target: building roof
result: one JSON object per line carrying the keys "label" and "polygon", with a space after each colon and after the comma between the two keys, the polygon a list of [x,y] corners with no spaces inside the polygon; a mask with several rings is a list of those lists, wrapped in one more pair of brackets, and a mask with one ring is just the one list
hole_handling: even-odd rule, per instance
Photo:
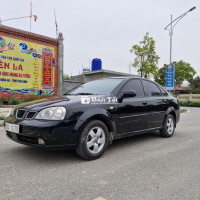
{"label": "building roof", "polygon": [[56,39],[49,37],[38,34],[33,33],[26,31],[10,27],[0,24],[0,32],[10,33],[14,35],[20,36],[33,39],[46,42],[55,44],[59,44],[59,43],[58,39]]}
{"label": "building roof", "polygon": [[88,72],[83,72],[84,75],[87,75],[101,73],[105,73],[114,75],[127,76],[136,76],[136,75],[120,72],[108,70],[101,69],[103,70],[90,71]]}
{"label": "building roof", "polygon": [[188,87],[175,87],[175,90],[178,91],[185,91],[192,90],[192,88]]}

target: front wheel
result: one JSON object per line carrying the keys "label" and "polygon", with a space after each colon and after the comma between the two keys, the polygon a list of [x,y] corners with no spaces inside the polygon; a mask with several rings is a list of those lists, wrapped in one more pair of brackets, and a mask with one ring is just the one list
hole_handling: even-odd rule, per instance
{"label": "front wheel", "polygon": [[98,158],[103,154],[106,149],[108,145],[109,138],[108,137],[108,130],[106,125],[101,121],[97,120],[93,120],[86,125],[81,134],[78,146],[76,150],[79,156],[88,160],[93,160]]}
{"label": "front wheel", "polygon": [[175,120],[174,118],[170,113],[166,118],[162,129],[160,130],[160,134],[163,138],[164,137],[168,138],[173,136],[175,129]]}

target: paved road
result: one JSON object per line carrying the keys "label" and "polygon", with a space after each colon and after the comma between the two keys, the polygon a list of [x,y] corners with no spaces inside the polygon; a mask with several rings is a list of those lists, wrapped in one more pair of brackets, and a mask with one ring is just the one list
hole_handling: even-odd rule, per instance
{"label": "paved road", "polygon": [[161,138],[154,134],[138,136],[117,141],[112,144],[102,158],[94,161],[85,161],[81,159],[72,151],[48,151],[40,150],[18,144],[11,141],[6,137],[3,128],[0,128],[0,199],[21,200],[56,200],[60,199],[65,200],[92,200],[99,197],[102,197],[108,200],[135,200],[146,199],[151,200],[188,199],[186,200],[200,199],[200,109],[194,108],[190,108],[191,112],[181,115],[181,120],[177,127],[176,132],[173,138],[167,139]]}

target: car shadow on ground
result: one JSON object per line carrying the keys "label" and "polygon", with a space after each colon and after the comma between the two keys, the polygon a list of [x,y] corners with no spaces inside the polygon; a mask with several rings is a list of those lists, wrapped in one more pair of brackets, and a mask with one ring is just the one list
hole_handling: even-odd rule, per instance
{"label": "car shadow on ground", "polygon": [[39,149],[27,146],[19,146],[15,148],[13,148],[8,152],[11,154],[16,158],[14,159],[25,160],[31,160],[35,163],[45,164],[52,163],[71,163],[78,162],[76,163],[83,161],[76,153],[74,150],[53,150]]}
{"label": "car shadow on ground", "polygon": [[[73,163],[79,163],[83,161],[84,163],[84,160],[78,156],[74,150],[49,150],[33,148],[34,147],[22,146],[21,145],[14,148],[10,149],[9,153],[17,159],[23,159],[34,160],[34,162],[45,163],[51,162],[56,163],[56,162]],[[159,139],[160,137],[158,132],[153,132],[151,133],[124,138],[116,140],[111,144],[107,150],[108,155],[112,154],[113,152],[120,151],[127,147],[128,146],[139,145],[143,145],[144,143],[148,143],[148,141],[154,140],[157,138]]]}
{"label": "car shadow on ground", "polygon": [[118,139],[118,140],[113,141],[113,142],[109,147],[110,150],[115,150],[120,149],[118,150],[125,148],[125,146],[141,145],[139,144],[143,145],[145,142],[147,145],[148,141],[155,140],[156,138],[159,139],[161,138],[159,132],[157,131],[154,132],[152,132],[144,134],[132,136]]}

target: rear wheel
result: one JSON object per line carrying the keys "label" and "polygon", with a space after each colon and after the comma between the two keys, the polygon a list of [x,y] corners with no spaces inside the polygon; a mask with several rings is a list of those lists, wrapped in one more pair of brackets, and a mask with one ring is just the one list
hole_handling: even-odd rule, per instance
{"label": "rear wheel", "polygon": [[175,120],[174,118],[170,113],[166,118],[162,129],[160,130],[160,134],[163,138],[164,137],[168,138],[173,136],[175,129]]}
{"label": "rear wheel", "polygon": [[76,151],[78,154],[80,156],[88,160],[93,160],[98,158],[103,154],[106,149],[108,145],[109,138],[108,137],[108,130],[105,124],[101,121],[97,120],[93,120],[86,125],[81,134],[81,135],[78,146],[76,150]]}

